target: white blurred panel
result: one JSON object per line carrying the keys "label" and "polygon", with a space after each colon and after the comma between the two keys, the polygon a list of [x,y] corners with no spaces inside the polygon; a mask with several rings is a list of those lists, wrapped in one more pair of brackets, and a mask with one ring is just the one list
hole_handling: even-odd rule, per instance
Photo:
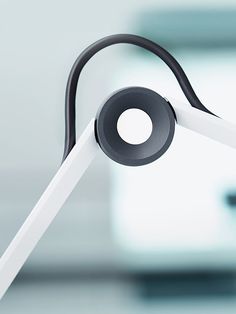
{"label": "white blurred panel", "polygon": [[[236,188],[236,151],[197,134],[177,126],[174,140],[169,150],[160,159],[149,165],[140,167],[124,167],[112,162],[113,174],[113,222],[116,239],[121,248],[131,253],[129,262],[141,264],[145,267],[145,260],[157,267],[184,267],[198,264],[202,267],[212,265],[222,266],[227,265],[236,265],[236,216],[225,204],[224,199],[225,193],[232,189]],[[181,57],[183,65],[197,93],[207,107],[217,114],[236,123],[235,82],[236,61],[234,55],[230,53],[190,53],[181,51]],[[176,98],[187,102],[172,74],[166,66],[156,64],[154,59],[137,58],[129,64],[129,72],[121,71],[119,75],[120,79],[114,83],[115,88],[134,85],[145,86],[153,89],[163,96]],[[133,258],[132,254],[139,255],[138,259]]]}

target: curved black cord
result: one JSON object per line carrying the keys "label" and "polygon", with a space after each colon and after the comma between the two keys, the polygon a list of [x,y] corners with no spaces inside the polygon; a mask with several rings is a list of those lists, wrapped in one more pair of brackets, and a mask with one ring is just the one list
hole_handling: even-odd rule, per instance
{"label": "curved black cord", "polygon": [[65,140],[63,160],[64,161],[75,144],[76,140],[76,125],[75,127],[76,114],[75,107],[77,84],[82,70],[85,65],[96,53],[105,48],[114,44],[125,43],[135,45],[145,49],[153,53],[165,62],[174,74],[182,90],[189,102],[192,106],[207,113],[212,114],[201,102],[198,98],[193,89],[185,73],[180,65],[170,53],[157,44],[149,40],[139,36],[127,34],[119,34],[106,37],[97,41],[84,50],[76,60],[72,68],[67,82],[65,102]]}

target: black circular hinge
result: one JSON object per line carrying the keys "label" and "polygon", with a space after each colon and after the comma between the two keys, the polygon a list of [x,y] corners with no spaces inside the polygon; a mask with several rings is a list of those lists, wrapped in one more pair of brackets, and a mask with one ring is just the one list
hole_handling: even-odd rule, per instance
{"label": "black circular hinge", "polygon": [[[149,89],[141,87],[130,87],[118,91],[111,96],[100,109],[96,117],[95,131],[97,140],[101,148],[108,157],[121,164],[129,166],[138,166],[150,163],[161,157],[169,147],[173,139],[175,128],[175,118],[174,113],[170,105],[165,99],[155,92]],[[132,108],[143,110],[150,118],[152,122],[152,131],[150,137],[144,142],[140,144],[131,144],[124,141],[120,136],[117,129],[117,122],[122,113],[127,110]]]}

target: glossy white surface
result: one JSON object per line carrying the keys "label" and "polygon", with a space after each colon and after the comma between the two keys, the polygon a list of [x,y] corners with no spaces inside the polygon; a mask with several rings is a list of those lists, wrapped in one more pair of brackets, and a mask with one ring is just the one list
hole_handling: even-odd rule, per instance
{"label": "glossy white surface", "polygon": [[146,113],[142,110],[136,108],[132,108],[123,112],[120,116],[117,123],[117,129],[120,136],[125,142],[132,144],[140,144],[146,141],[150,136],[152,132],[152,128],[153,128],[151,119],[147,113]]}

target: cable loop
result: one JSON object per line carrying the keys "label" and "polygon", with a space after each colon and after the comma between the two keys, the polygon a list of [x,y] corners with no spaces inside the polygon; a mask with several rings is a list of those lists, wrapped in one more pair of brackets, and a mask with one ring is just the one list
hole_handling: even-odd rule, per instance
{"label": "cable loop", "polygon": [[81,72],[87,62],[99,51],[109,46],[116,44],[131,44],[146,49],[162,59],[174,74],[184,94],[188,100],[191,106],[210,114],[214,114],[205,107],[198,98],[193,89],[185,73],[180,65],[174,57],[166,50],[154,42],[142,37],[130,34],[117,34],[119,35],[114,35],[103,38],[97,41],[85,49],[79,56],[75,62],[70,72],[67,83],[65,101],[65,140],[63,160],[64,161],[72,149],[76,142],[76,124],[75,126],[76,118],[76,94],[78,82]]}

